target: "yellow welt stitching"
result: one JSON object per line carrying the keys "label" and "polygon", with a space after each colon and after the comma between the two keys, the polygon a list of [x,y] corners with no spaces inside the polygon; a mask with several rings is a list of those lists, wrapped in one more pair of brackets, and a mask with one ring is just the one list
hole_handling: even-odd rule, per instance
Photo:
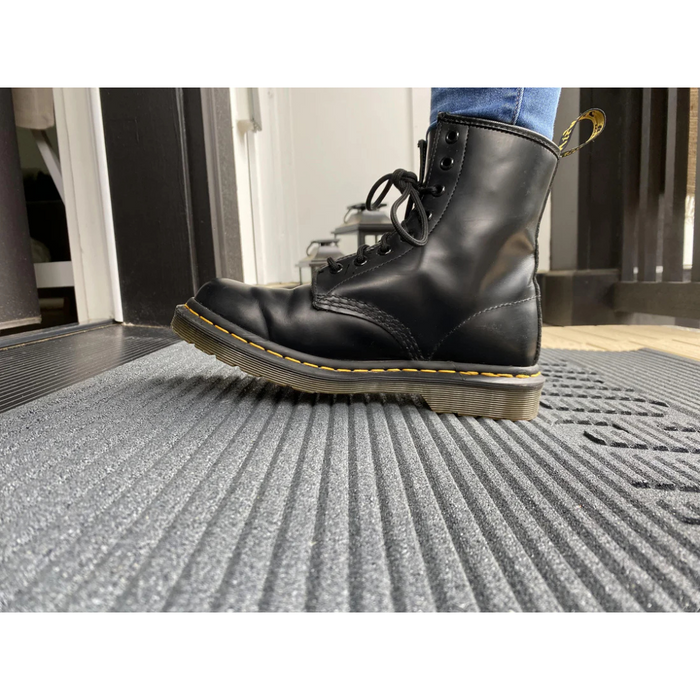
{"label": "yellow welt stitching", "polygon": [[[322,366],[320,368],[325,370],[343,372],[411,372],[440,373],[458,373],[462,375],[475,376],[479,375],[493,377],[522,378],[532,378],[540,376],[542,372],[538,372],[531,375],[523,374],[511,375],[513,374],[470,371],[442,370],[404,368],[370,369],[358,369],[334,368]],[[258,349],[263,350],[280,358],[312,367],[319,368],[319,366],[312,363],[303,362],[294,358],[282,355],[243,338],[219,326],[198,313],[185,304],[184,307],[190,312],[210,325],[240,341]]]}

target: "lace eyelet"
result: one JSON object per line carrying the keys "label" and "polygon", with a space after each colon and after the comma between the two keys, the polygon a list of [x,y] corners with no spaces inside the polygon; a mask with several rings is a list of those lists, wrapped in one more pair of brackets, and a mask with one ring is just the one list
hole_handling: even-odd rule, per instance
{"label": "lace eyelet", "polygon": [[449,170],[454,164],[454,159],[453,159],[449,157],[444,157],[440,162],[440,168],[443,170]]}
{"label": "lace eyelet", "polygon": [[343,267],[343,265],[339,263],[338,262],[339,267],[334,269],[332,268],[330,268],[331,275],[332,274],[337,274],[342,271]]}
{"label": "lace eyelet", "polygon": [[369,261],[366,259],[360,262],[355,259],[354,261],[354,265],[357,267],[363,266]]}
{"label": "lace eyelet", "polygon": [[383,256],[387,255],[392,252],[392,248],[388,248],[387,250],[383,252],[380,247],[379,251],[379,255]]}
{"label": "lace eyelet", "polygon": [[447,132],[445,139],[448,144],[452,144],[456,142],[459,138],[459,132],[454,130]]}
{"label": "lace eyelet", "polygon": [[429,222],[431,220],[433,216],[433,212],[429,210],[426,210],[426,215]]}
{"label": "lace eyelet", "polygon": [[436,185],[433,192],[433,196],[436,197],[440,197],[445,191],[445,187],[442,185]]}

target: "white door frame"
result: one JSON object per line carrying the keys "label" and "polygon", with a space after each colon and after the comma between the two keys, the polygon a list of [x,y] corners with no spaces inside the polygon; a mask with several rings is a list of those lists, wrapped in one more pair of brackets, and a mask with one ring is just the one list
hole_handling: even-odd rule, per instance
{"label": "white door frame", "polygon": [[109,319],[123,322],[118,270],[100,99],[98,88],[55,88],[53,92],[61,168],[64,184],[64,192],[78,319],[80,323]]}
{"label": "white door frame", "polygon": [[292,163],[293,155],[292,146],[290,88],[232,88],[231,91],[241,244],[245,283],[292,282],[298,275],[295,263],[298,258],[296,247],[298,223]]}

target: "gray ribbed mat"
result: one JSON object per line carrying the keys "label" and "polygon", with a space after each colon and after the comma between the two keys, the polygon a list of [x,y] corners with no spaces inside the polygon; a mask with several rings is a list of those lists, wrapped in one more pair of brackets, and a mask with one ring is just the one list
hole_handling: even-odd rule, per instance
{"label": "gray ribbed mat", "polygon": [[[49,337],[41,337],[54,329],[0,338],[0,413],[11,409],[79,382],[173,344],[179,340],[169,329],[116,324],[87,328],[76,326],[56,330],[56,335]],[[17,344],[11,344],[14,339]]]}
{"label": "gray ribbed mat", "polygon": [[700,599],[700,364],[652,351],[618,352],[545,351],[543,361],[548,378],[539,419],[529,424],[435,415],[414,397],[320,397],[304,395],[249,378],[181,343],[0,415],[0,609],[13,610],[699,610]]}

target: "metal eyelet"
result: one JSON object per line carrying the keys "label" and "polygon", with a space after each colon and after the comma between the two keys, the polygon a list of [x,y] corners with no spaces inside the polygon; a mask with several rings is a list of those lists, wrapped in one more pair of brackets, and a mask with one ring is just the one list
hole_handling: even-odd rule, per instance
{"label": "metal eyelet", "polygon": [[354,261],[354,265],[358,267],[365,265],[368,261],[366,258],[363,261],[359,262],[358,262],[356,258]]}
{"label": "metal eyelet", "polygon": [[442,195],[445,191],[445,187],[442,185],[436,185],[434,189],[433,194],[434,197],[438,197]]}
{"label": "metal eyelet", "polygon": [[449,157],[444,157],[440,162],[440,168],[443,170],[449,170],[454,164],[454,159],[453,159]]}
{"label": "metal eyelet", "polygon": [[342,271],[343,267],[343,265],[339,263],[339,267],[335,269],[331,268],[330,270],[331,274],[337,274]]}
{"label": "metal eyelet", "polygon": [[459,132],[454,130],[447,132],[445,139],[448,144],[452,144],[456,142],[459,138]]}
{"label": "metal eyelet", "polygon": [[429,222],[431,220],[433,216],[433,212],[429,210],[426,210],[426,215]]}
{"label": "metal eyelet", "polygon": [[379,251],[379,255],[383,256],[387,255],[392,252],[392,248],[388,248],[385,252],[383,252],[380,247]]}

